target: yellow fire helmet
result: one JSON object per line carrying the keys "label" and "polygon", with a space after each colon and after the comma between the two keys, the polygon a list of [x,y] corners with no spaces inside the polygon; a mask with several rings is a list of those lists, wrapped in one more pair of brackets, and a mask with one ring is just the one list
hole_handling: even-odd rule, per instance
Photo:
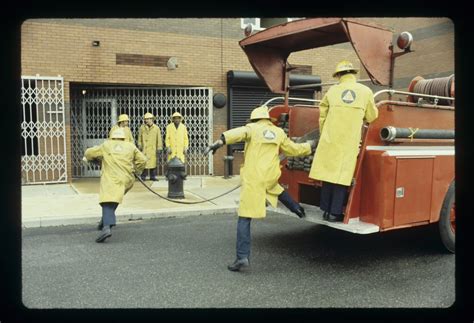
{"label": "yellow fire helmet", "polygon": [[183,119],[183,117],[179,112],[175,112],[174,114],[173,112],[172,119],[176,117],[178,117],[182,119]]}
{"label": "yellow fire helmet", "polygon": [[148,112],[144,115],[144,119],[154,119],[154,118],[153,114],[152,114]]}
{"label": "yellow fire helmet", "polygon": [[346,60],[343,60],[337,64],[335,72],[333,73],[333,77],[336,77],[337,73],[345,71],[352,71],[357,72],[360,70],[356,68],[354,68],[352,63]]}
{"label": "yellow fire helmet", "polygon": [[118,122],[127,121],[129,121],[129,118],[127,114],[121,114],[118,119]]}
{"label": "yellow fire helmet", "polygon": [[125,132],[122,128],[118,127],[120,128],[114,129],[114,130],[111,134],[110,138],[115,139],[125,139]]}
{"label": "yellow fire helmet", "polygon": [[252,111],[250,116],[250,120],[261,119],[270,119],[270,117],[267,106],[263,105],[256,108]]}

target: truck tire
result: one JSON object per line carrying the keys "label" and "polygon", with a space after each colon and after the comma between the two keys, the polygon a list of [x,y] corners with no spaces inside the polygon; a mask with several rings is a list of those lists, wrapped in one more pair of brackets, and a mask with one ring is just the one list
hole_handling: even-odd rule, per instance
{"label": "truck tire", "polygon": [[440,237],[442,242],[446,250],[452,253],[455,253],[455,182],[453,181],[450,185],[447,192],[443,202],[440,214],[439,224],[438,222]]}

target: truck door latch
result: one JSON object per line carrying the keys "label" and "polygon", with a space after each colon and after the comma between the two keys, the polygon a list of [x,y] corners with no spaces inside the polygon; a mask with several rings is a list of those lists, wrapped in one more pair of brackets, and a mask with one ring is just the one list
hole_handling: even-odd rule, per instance
{"label": "truck door latch", "polygon": [[404,196],[404,187],[400,187],[396,188],[396,198],[403,198]]}

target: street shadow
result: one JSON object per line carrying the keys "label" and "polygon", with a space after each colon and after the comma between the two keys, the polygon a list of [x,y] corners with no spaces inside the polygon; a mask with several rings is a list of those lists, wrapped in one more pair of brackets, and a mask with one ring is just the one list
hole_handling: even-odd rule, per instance
{"label": "street shadow", "polygon": [[276,249],[283,254],[293,257],[299,257],[309,260],[319,261],[323,258],[332,264],[344,266],[354,262],[384,261],[394,259],[449,255],[442,245],[438,234],[436,225],[423,226],[363,235],[339,230],[327,226],[316,224],[311,225],[284,227],[279,231],[270,233],[262,230],[253,234],[253,243],[263,250],[267,249],[272,252]]}

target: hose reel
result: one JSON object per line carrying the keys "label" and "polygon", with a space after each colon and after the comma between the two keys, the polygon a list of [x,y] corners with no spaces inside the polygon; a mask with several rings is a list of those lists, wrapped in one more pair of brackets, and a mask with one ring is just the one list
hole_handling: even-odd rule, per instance
{"label": "hose reel", "polygon": [[[455,76],[453,73],[451,76],[431,79],[425,79],[420,76],[415,77],[409,84],[408,91],[411,92],[429,95],[449,97],[454,97],[455,93]],[[433,98],[424,98],[413,95],[408,97],[408,102],[412,102],[417,103],[421,101],[421,100],[425,100],[432,104],[445,105],[450,106],[454,106],[454,101],[450,100],[437,99]]]}

